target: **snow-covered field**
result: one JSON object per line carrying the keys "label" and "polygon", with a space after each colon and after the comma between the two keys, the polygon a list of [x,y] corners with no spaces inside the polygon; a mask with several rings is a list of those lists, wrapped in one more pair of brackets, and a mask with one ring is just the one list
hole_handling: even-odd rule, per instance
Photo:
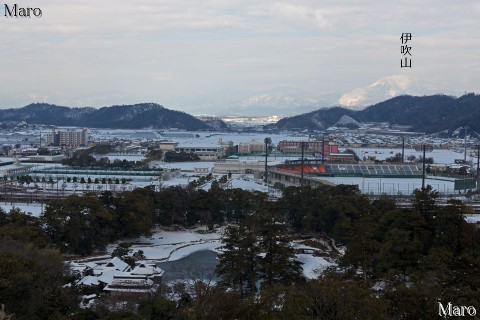
{"label": "snow-covered field", "polygon": [[39,217],[46,206],[39,203],[14,203],[16,202],[10,203],[8,200],[5,204],[5,202],[0,203],[0,207],[7,212],[14,208],[17,208],[24,212],[28,213],[33,216]]}
{"label": "snow-covered field", "polygon": [[[379,194],[396,195],[400,194],[409,195],[417,188],[421,188],[422,182],[422,178],[373,178],[351,177],[322,177],[323,180],[329,181],[335,184],[339,184],[358,185],[362,193],[373,194]],[[401,149],[365,148],[351,148],[361,159],[371,157],[375,157],[376,160],[384,160],[398,153],[401,153]],[[430,152],[426,153],[426,158],[432,157],[437,164],[453,164],[456,159],[464,159],[464,154],[453,150],[443,149],[437,149]],[[430,185],[436,190],[443,194],[455,194],[459,191],[454,189],[454,179],[440,178],[427,177],[425,184]],[[412,149],[405,149],[405,159],[412,155],[418,158],[423,156],[423,152]],[[471,157],[467,152],[467,161],[471,161],[472,164],[476,164],[476,158]],[[341,149],[343,152],[345,149]]]}
{"label": "snow-covered field", "polygon": [[[360,159],[371,157],[375,157],[377,161],[378,160],[384,160],[390,157],[394,157],[396,153],[400,153],[403,151],[399,148],[349,148],[354,151]],[[456,159],[464,159],[464,155],[463,150],[461,153],[454,150],[448,149],[437,149],[426,153],[426,158],[432,157],[435,163],[442,164],[450,164],[454,163]],[[405,149],[404,157],[406,161],[409,156],[414,156],[417,158],[423,157],[422,151],[417,151],[414,149]],[[471,161],[476,164],[476,158],[470,156],[468,149],[467,151],[467,161]],[[347,148],[340,148],[340,151],[345,151]]]}
{"label": "snow-covered field", "polygon": [[[204,228],[173,231],[158,230],[154,231],[151,237],[141,237],[133,239],[127,239],[123,241],[132,244],[130,248],[134,251],[142,250],[147,260],[172,261],[178,260],[194,252],[204,250],[211,250],[216,252],[221,245],[220,240],[222,236],[223,229],[219,229],[214,232],[208,233],[201,232]],[[110,253],[115,249],[116,244],[107,247],[107,252]]]}
{"label": "snow-covered field", "polygon": [[[373,178],[351,177],[321,177],[322,180],[326,180],[336,184],[358,185],[359,188],[362,193],[380,195],[378,194],[397,195],[401,194],[406,195],[410,195],[416,189],[421,188],[422,184],[422,178]],[[441,194],[454,194],[459,192],[454,190],[454,181],[438,180],[426,178],[425,183],[426,185],[430,185]]]}

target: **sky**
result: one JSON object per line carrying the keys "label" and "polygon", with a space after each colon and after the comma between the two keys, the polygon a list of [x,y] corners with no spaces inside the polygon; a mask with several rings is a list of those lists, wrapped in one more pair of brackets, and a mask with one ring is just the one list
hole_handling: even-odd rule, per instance
{"label": "sky", "polygon": [[[450,94],[480,91],[480,2],[467,0],[459,1],[431,0],[420,1],[310,0],[281,1],[267,0],[137,0],[133,1],[113,0],[32,0],[0,3],[0,108],[22,107],[32,102],[46,102],[60,105],[96,107],[144,102],[155,102],[172,109],[195,112],[209,103],[219,106],[224,102],[243,98],[271,90],[298,90],[316,95],[341,94],[369,85],[381,77],[396,75],[411,76],[439,92]],[[43,11],[40,18],[9,18],[4,16],[4,3],[11,6],[15,3],[20,7],[38,7]],[[411,68],[400,68],[401,33],[411,33]]]}

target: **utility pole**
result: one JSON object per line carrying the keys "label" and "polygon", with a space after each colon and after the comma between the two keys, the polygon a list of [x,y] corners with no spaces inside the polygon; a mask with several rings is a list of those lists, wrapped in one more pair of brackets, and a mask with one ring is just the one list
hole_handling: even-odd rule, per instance
{"label": "utility pole", "polygon": [[402,136],[402,163],[406,162],[404,160],[405,141],[405,136]]}
{"label": "utility pole", "polygon": [[464,135],[465,133],[464,138],[464,163],[466,163],[467,153],[467,145],[466,141],[467,135],[467,128],[468,128],[465,124],[464,129]]}

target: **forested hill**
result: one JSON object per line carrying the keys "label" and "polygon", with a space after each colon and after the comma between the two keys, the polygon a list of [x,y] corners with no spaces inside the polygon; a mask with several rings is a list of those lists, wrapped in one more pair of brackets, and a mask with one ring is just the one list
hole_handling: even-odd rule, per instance
{"label": "forested hill", "polygon": [[171,128],[176,128],[188,130],[198,130],[211,128],[206,123],[186,113],[167,109],[160,105],[152,103],[147,103],[131,105],[119,105],[97,109],[88,107],[80,108],[73,108],[42,103],[34,103],[18,109],[6,109],[0,110],[0,121],[23,121],[33,124],[42,124],[62,126],[97,127],[98,128],[126,128],[130,129],[150,127],[162,129]]}
{"label": "forested hill", "polygon": [[312,129],[323,130],[335,124],[343,115],[347,115],[360,122],[388,122],[392,124],[408,125],[412,127],[412,130],[429,133],[433,133],[447,130],[450,132],[464,125],[468,126],[475,131],[480,132],[480,95],[468,94],[458,98],[444,95],[421,96],[399,96],[371,106],[361,111],[355,111],[340,107],[333,107],[283,119],[270,127],[275,127],[279,129]]}

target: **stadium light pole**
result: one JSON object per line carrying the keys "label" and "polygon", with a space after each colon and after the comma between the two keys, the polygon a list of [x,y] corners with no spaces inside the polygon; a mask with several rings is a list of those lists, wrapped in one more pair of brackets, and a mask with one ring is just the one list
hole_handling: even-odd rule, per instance
{"label": "stadium light pole", "polygon": [[480,144],[478,144],[477,147],[477,159],[476,176],[477,181],[479,177],[480,161]]}
{"label": "stadium light pole", "polygon": [[301,185],[303,188],[304,184],[304,151],[306,143],[305,142],[301,142]]}
{"label": "stadium light pole", "polygon": [[323,134],[322,136],[322,157],[321,162],[322,160],[322,165],[324,164],[324,160],[325,146],[325,138]]}
{"label": "stadium light pole", "polygon": [[271,144],[271,138],[268,137],[264,139],[265,147],[265,170],[264,181],[266,185],[268,182],[268,145]]}
{"label": "stadium light pole", "polygon": [[427,150],[429,152],[433,151],[434,147],[432,145],[428,145],[424,143],[415,146],[415,150],[418,152],[419,151],[423,151],[422,168],[422,191],[425,187],[426,171],[426,154]]}
{"label": "stadium light pole", "polygon": [[426,146],[427,145],[423,144],[423,161],[422,178],[422,192],[425,188],[425,162],[426,150]]}

